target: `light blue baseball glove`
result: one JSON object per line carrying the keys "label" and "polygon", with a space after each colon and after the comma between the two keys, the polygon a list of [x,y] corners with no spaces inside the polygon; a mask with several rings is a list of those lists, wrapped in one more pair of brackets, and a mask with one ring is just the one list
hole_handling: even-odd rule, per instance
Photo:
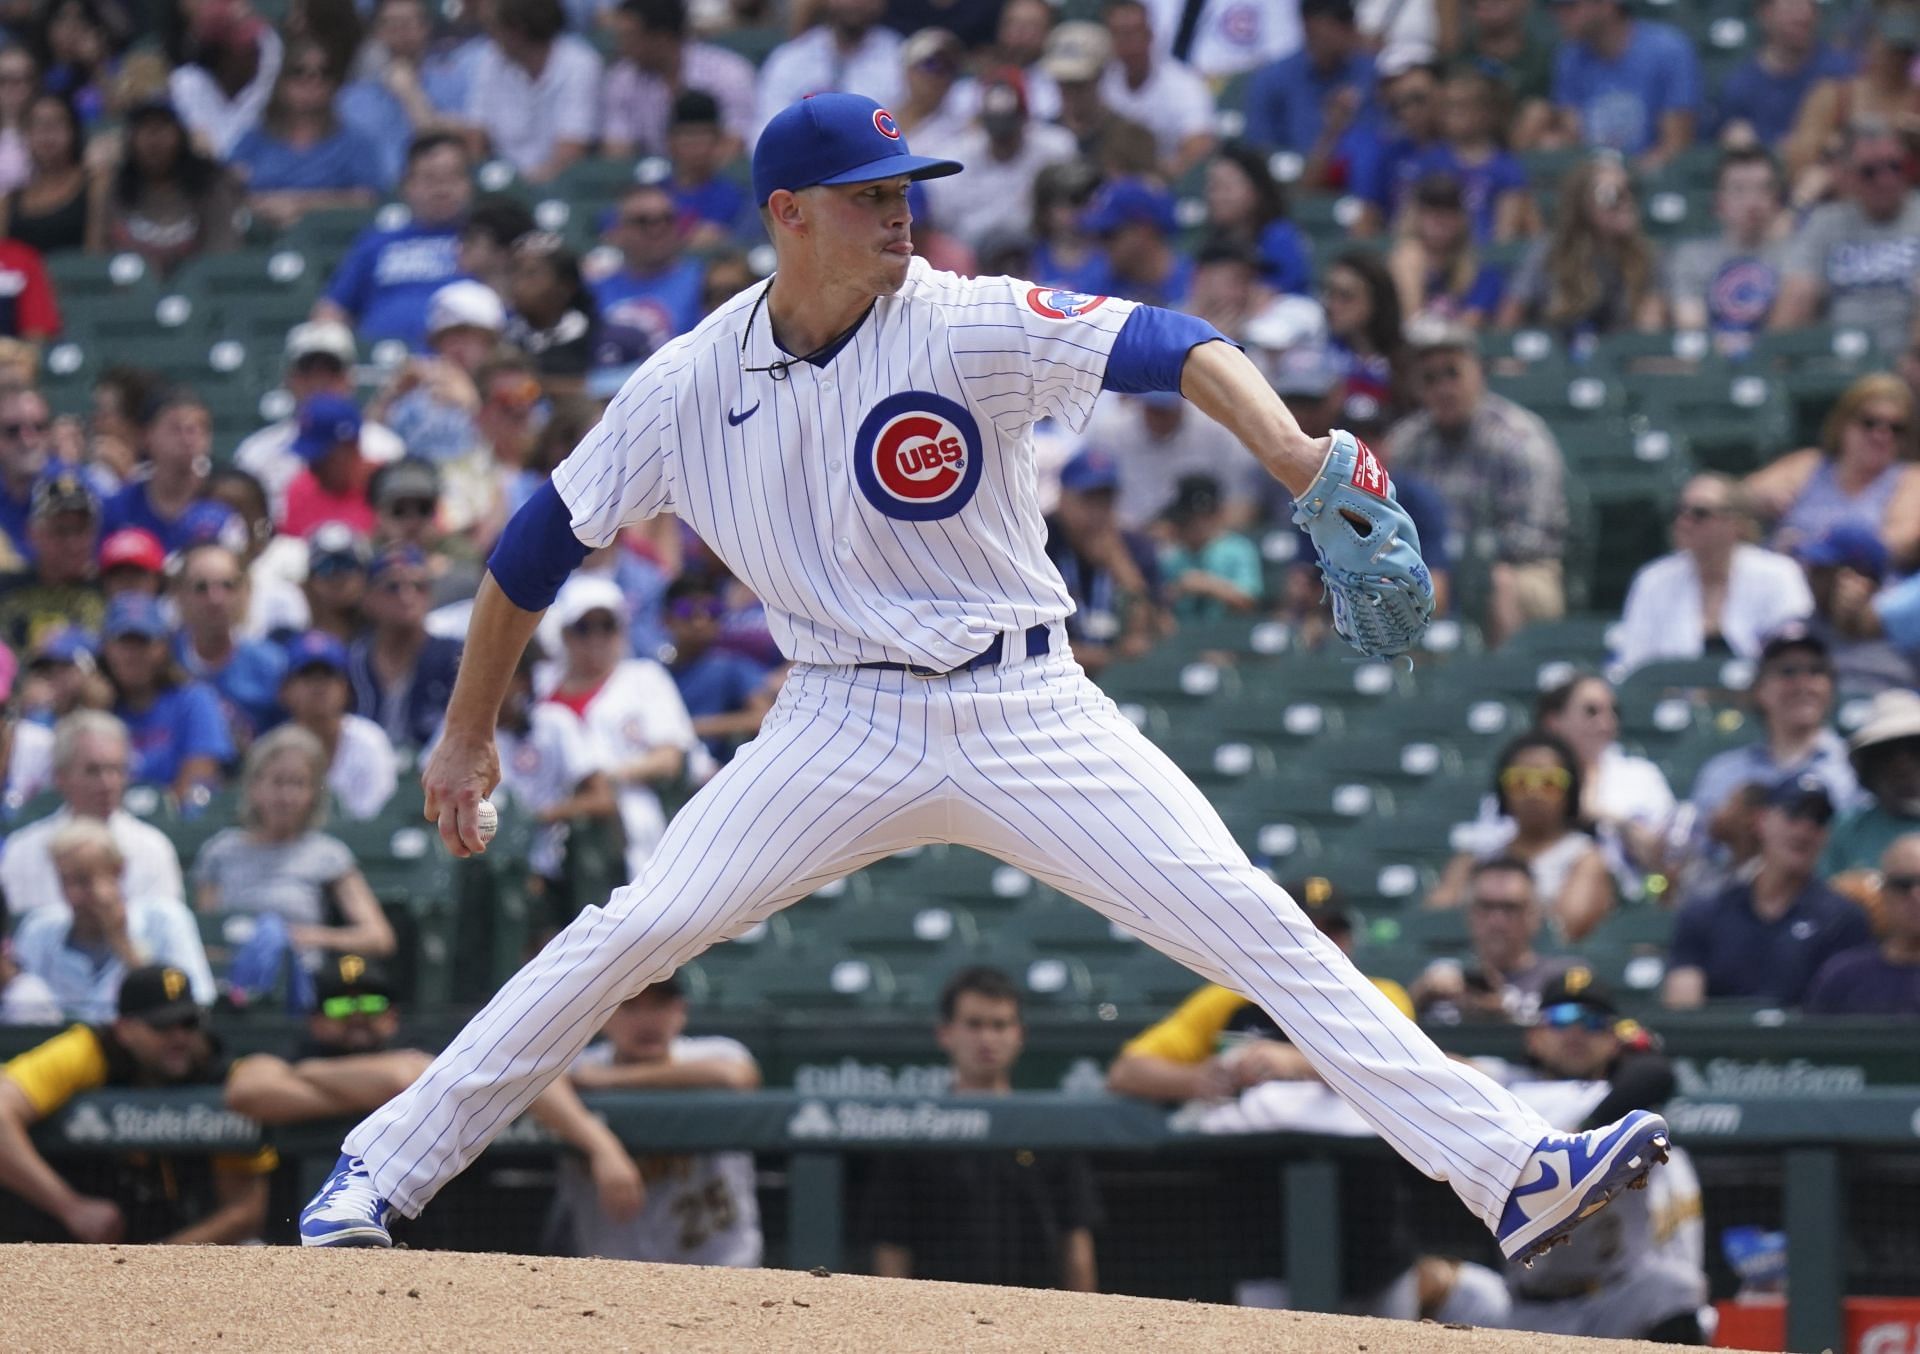
{"label": "light blue baseball glove", "polygon": [[1410,516],[1399,505],[1390,479],[1371,449],[1349,432],[1335,430],[1327,458],[1313,484],[1297,501],[1291,520],[1309,533],[1331,598],[1335,628],[1340,635],[1368,657],[1394,657],[1412,648],[1429,624],[1436,603],[1431,576],[1420,555],[1418,535]]}

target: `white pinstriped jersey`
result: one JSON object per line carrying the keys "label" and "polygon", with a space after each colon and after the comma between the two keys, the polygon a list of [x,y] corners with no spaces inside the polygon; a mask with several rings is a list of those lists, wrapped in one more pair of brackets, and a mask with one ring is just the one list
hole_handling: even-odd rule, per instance
{"label": "white pinstriped jersey", "polygon": [[689,333],[664,346],[623,388],[598,425],[552,476],[581,541],[603,546],[623,528],[665,511],[678,514],[765,603],[772,635],[789,659],[820,664],[897,661],[947,669],[973,658],[997,635],[1065,617],[1073,603],[1045,552],[1045,531],[1035,483],[1031,426],[1048,415],[1079,431],[1092,411],[1115,337],[1135,305],[1004,278],[960,278],[915,259],[900,293],[881,299],[825,366],[793,361],[784,379],[749,370],[789,358],[774,340],[759,286],[742,293]]}

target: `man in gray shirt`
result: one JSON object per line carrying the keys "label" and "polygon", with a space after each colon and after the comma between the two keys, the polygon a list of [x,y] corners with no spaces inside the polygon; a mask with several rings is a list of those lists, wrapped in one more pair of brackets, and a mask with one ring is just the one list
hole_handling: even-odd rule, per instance
{"label": "man in gray shirt", "polygon": [[1730,355],[1745,352],[1751,334],[1765,327],[1779,292],[1785,248],[1774,237],[1774,227],[1783,207],[1780,176],[1767,152],[1754,146],[1730,149],[1722,156],[1716,175],[1715,213],[1723,232],[1715,238],[1685,241],[1674,250],[1669,263],[1669,294],[1676,329],[1711,332],[1717,349]]}
{"label": "man in gray shirt", "polygon": [[1769,326],[1776,331],[1805,327],[1822,315],[1830,325],[1865,329],[1886,356],[1904,352],[1914,334],[1920,291],[1920,194],[1907,186],[1905,152],[1899,136],[1881,124],[1862,124],[1851,129],[1843,155],[1843,200],[1815,209],[1789,244],[1781,292]]}

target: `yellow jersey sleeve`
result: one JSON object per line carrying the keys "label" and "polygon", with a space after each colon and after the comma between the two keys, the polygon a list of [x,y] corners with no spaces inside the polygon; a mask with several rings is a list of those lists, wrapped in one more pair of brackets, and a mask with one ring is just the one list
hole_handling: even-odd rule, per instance
{"label": "yellow jersey sleeve", "polygon": [[1402,985],[1395,980],[1377,977],[1369,979],[1384,996],[1404,1015],[1410,1019],[1415,1019],[1415,1010],[1409,995]]}
{"label": "yellow jersey sleeve", "polygon": [[1,1072],[23,1091],[39,1116],[49,1116],[77,1095],[106,1084],[109,1065],[98,1035],[86,1025],[77,1025],[8,1061]]}
{"label": "yellow jersey sleeve", "polygon": [[1121,1055],[1146,1055],[1188,1065],[1204,1062],[1216,1052],[1219,1038],[1236,1011],[1247,1004],[1246,998],[1221,986],[1208,984],[1195,992],[1165,1018],[1126,1044]]}
{"label": "yellow jersey sleeve", "polygon": [[211,1160],[215,1170],[220,1173],[253,1176],[270,1174],[278,1168],[280,1161],[276,1149],[271,1146],[263,1146],[252,1153],[226,1154],[216,1156]]}

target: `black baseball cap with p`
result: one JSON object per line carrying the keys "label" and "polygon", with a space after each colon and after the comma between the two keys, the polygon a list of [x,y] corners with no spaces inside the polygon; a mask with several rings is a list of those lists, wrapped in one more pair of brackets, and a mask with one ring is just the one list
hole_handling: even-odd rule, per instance
{"label": "black baseball cap with p", "polygon": [[131,970],[122,981],[118,996],[118,1013],[121,1018],[135,1019],[157,1029],[196,1027],[203,1021],[204,1013],[194,998],[188,976],[182,969],[169,965],[148,965]]}
{"label": "black baseball cap with p", "polygon": [[751,162],[755,202],[764,206],[776,190],[798,191],[811,186],[868,182],[905,175],[915,181],[960,173],[964,167],[957,161],[912,155],[892,114],[878,102],[857,94],[835,92],[812,95],[790,105],[774,116],[759,136]]}

